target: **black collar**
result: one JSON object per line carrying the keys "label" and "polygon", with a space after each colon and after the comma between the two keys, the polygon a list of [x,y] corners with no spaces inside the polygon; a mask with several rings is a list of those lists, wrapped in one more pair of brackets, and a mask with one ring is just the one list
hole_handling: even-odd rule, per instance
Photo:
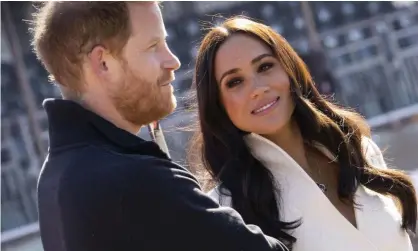
{"label": "black collar", "polygon": [[47,99],[42,103],[47,113],[49,128],[49,136],[50,152],[59,148],[72,146],[78,144],[97,144],[106,145],[120,150],[126,152],[150,155],[163,158],[167,158],[167,156],[159,147],[155,142],[144,140],[137,136],[122,129],[117,127],[109,121],[86,109],[74,101],[58,99]]}

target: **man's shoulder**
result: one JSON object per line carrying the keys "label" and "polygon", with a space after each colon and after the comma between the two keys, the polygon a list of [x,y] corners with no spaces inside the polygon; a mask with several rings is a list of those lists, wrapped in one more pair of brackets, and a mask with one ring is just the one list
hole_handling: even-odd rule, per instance
{"label": "man's shoulder", "polygon": [[41,173],[40,182],[44,176],[59,173],[60,178],[71,186],[75,183],[80,186],[88,186],[97,183],[112,185],[122,185],[131,182],[137,183],[139,178],[148,185],[157,179],[166,179],[171,177],[175,174],[189,175],[189,172],[184,168],[174,163],[170,160],[148,155],[125,153],[119,152],[105,147],[95,146],[88,146],[66,151],[57,154],[51,154],[45,162],[44,169],[50,169],[45,170]]}

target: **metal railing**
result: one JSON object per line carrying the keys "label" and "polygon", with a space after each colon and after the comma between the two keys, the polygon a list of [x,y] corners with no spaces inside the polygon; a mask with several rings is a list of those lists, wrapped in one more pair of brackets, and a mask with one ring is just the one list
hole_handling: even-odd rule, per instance
{"label": "metal railing", "polygon": [[[346,36],[352,31],[369,31],[369,37],[349,42],[343,45],[327,50],[330,65],[337,80],[337,101],[355,108],[368,118],[388,113],[398,109],[408,107],[418,103],[418,7],[395,15],[391,14],[365,22],[361,22],[356,25],[350,25],[337,30],[327,32],[321,35],[323,40],[332,37]],[[395,24],[406,22],[410,23],[404,27]]]}
{"label": "metal railing", "polygon": [[[395,13],[350,25],[320,34],[322,41],[330,36],[344,36],[354,29],[371,29],[371,35],[366,38],[350,42],[341,46],[327,49],[327,54],[337,81],[337,99],[342,103],[356,108],[369,119],[370,125],[375,126],[388,122],[391,117],[394,121],[411,113],[418,113],[418,8]],[[43,159],[37,156],[33,138],[29,131],[27,116],[22,115],[9,118],[3,118],[1,123],[2,135],[2,168],[1,172],[2,184],[2,243],[12,241],[37,230],[36,183]],[[409,18],[411,23],[407,26],[395,29],[391,23],[404,18]],[[48,141],[47,128],[42,128],[41,137],[46,150]],[[46,117],[44,111],[39,111],[35,117],[44,124]],[[176,121],[176,116],[171,116],[172,121]],[[177,79],[182,82],[182,75]],[[190,78],[191,74],[187,74],[186,78]]]}

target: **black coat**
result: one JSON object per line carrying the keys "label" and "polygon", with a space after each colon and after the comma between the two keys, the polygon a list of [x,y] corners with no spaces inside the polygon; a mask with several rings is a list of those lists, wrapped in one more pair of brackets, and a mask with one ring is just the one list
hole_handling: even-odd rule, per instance
{"label": "black coat", "polygon": [[282,250],[277,240],[264,235],[258,227],[244,224],[239,214],[232,209],[219,206],[216,202],[204,194],[194,176],[184,168],[172,162],[156,144],[142,139],[115,126],[111,123],[71,101],[59,100],[48,100],[43,103],[48,116],[49,124],[50,148],[39,178],[38,193],[40,228],[42,240],[45,251],[89,251],[160,250],[209,250],[213,251],[226,250]]}

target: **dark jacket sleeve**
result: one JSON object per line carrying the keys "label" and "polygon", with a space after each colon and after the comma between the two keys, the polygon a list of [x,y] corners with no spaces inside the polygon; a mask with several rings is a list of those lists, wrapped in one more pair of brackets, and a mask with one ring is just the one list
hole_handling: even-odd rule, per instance
{"label": "dark jacket sleeve", "polygon": [[86,173],[79,179],[85,179],[74,189],[63,197],[65,202],[62,206],[65,210],[66,219],[73,222],[67,236],[68,245],[73,247],[69,250],[87,250],[92,251],[115,250],[216,250],[255,250],[259,251],[276,250],[283,250],[280,242],[271,237],[264,235],[258,227],[250,225],[245,225],[240,215],[231,208],[221,207],[213,200],[202,192],[195,178],[186,170],[168,161],[150,157],[137,162],[125,163],[110,167],[103,167],[93,173]]}

